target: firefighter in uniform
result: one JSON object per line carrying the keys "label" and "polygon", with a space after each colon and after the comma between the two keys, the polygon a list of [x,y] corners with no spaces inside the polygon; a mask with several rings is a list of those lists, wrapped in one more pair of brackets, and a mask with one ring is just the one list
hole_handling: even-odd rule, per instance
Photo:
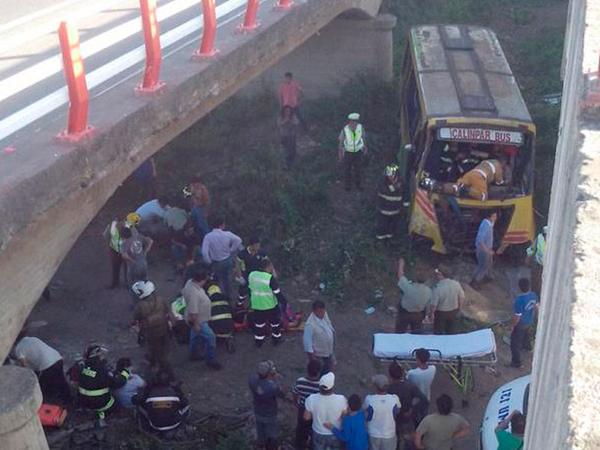
{"label": "firefighter in uniform", "polygon": [[85,361],[79,374],[78,381],[78,397],[79,405],[86,409],[95,410],[102,425],[105,416],[114,410],[116,406],[116,402],[111,392],[111,389],[116,389],[125,385],[127,378],[121,374],[113,374],[108,365],[106,359],[107,348],[99,344],[90,344],[86,350],[85,355]]}
{"label": "firefighter in uniform", "polygon": [[250,304],[250,309],[252,312],[252,320],[254,328],[254,333],[255,343],[257,347],[262,346],[266,337],[266,333],[267,321],[270,325],[271,329],[272,343],[277,346],[281,341],[281,309],[286,303],[285,299],[273,274],[273,266],[269,259],[263,259],[258,270],[249,273]]}
{"label": "firefighter in uniform", "polygon": [[338,158],[341,163],[343,161],[345,177],[345,190],[350,191],[353,179],[358,190],[362,190],[361,183],[361,176],[363,161],[363,156],[367,154],[367,147],[365,142],[366,136],[363,126],[358,122],[361,116],[357,113],[351,113],[348,117],[348,122],[339,135]]}
{"label": "firefighter in uniform", "polygon": [[488,186],[491,184],[501,185],[508,181],[504,174],[509,171],[507,164],[505,159],[501,160],[497,159],[488,159],[483,161],[456,181],[456,183],[451,183],[444,191],[460,196],[465,194],[469,197],[477,200],[486,201],[488,197]]}
{"label": "firefighter in uniform", "polygon": [[168,359],[169,349],[169,320],[172,316],[169,306],[156,295],[156,288],[153,282],[149,281],[138,281],[132,285],[132,292],[136,295],[139,300],[135,305],[134,314],[134,321],[138,323],[140,327],[140,332],[143,336],[148,346],[148,356],[151,367],[157,366],[161,370],[167,372],[174,380],[174,375]]}
{"label": "firefighter in uniform", "polygon": [[532,264],[531,282],[532,290],[540,296],[542,283],[544,259],[546,247],[546,240],[548,229],[547,225],[542,228],[542,232],[538,234],[531,246],[526,250],[527,258],[527,262]]}
{"label": "firefighter in uniform", "polygon": [[227,339],[228,350],[233,343],[234,321],[232,308],[227,297],[223,294],[219,285],[216,281],[210,280],[206,286],[206,292],[211,301],[211,318],[209,322],[209,325],[217,338]]}
{"label": "firefighter in uniform", "polygon": [[133,403],[137,405],[137,410],[141,419],[146,428],[162,433],[164,433],[174,430],[180,426],[189,414],[190,407],[186,398],[179,385],[171,383],[169,374],[163,371],[159,371],[156,375],[155,379],[138,395],[134,397]]}
{"label": "firefighter in uniform", "polygon": [[402,206],[402,185],[398,178],[398,165],[388,165],[385,169],[384,175],[378,187],[377,199],[378,219],[377,224],[376,239],[381,240],[392,238],[397,228]]}

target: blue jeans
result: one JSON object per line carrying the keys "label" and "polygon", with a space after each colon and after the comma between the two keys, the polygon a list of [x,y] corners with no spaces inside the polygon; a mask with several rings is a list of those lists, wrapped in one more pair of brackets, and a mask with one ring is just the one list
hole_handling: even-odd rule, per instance
{"label": "blue jeans", "polygon": [[190,328],[190,334],[189,347],[190,355],[195,355],[200,341],[203,343],[205,350],[205,357],[207,361],[215,360],[216,354],[216,337],[214,333],[207,322],[201,322],[199,333],[192,328]]}
{"label": "blue jeans", "polygon": [[212,269],[215,275],[216,281],[218,282],[221,289],[223,293],[227,298],[231,298],[230,293],[230,283],[229,279],[233,268],[233,257],[230,256],[224,260],[215,262],[212,265]]}

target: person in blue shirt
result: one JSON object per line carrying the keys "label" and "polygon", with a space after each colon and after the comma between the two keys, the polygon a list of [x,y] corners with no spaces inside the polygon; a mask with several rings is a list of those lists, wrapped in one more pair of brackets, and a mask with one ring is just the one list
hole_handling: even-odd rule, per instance
{"label": "person in blue shirt", "polygon": [[534,320],[534,313],[538,308],[539,300],[537,295],[530,290],[530,281],[526,278],[520,278],[518,283],[521,294],[517,295],[514,301],[513,308],[511,342],[511,353],[512,355],[511,366],[520,369],[523,367],[520,354],[521,350],[531,350],[530,345],[530,336],[531,330]]}
{"label": "person in blue shirt", "polygon": [[369,446],[365,415],[362,409],[362,399],[356,394],[349,396],[348,403],[350,411],[342,420],[342,428],[338,429],[328,422],[323,425],[331,430],[337,439],[345,443],[346,450],[368,450]]}
{"label": "person in blue shirt", "polygon": [[477,289],[482,281],[493,280],[492,270],[494,253],[495,254],[493,246],[494,242],[494,225],[497,219],[497,212],[493,210],[488,210],[485,217],[481,222],[475,240],[475,246],[477,262],[477,267],[470,284]]}

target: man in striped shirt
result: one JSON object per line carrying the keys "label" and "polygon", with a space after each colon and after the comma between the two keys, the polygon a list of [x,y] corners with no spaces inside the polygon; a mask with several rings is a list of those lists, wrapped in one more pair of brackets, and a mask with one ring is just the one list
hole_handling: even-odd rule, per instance
{"label": "man in striped shirt", "polygon": [[297,379],[292,391],[298,410],[297,426],[296,431],[295,448],[299,450],[307,449],[308,439],[311,433],[312,425],[312,421],[305,421],[303,417],[305,409],[305,401],[308,396],[319,392],[319,383],[321,368],[321,364],[319,360],[311,360],[307,366],[307,377],[301,377]]}

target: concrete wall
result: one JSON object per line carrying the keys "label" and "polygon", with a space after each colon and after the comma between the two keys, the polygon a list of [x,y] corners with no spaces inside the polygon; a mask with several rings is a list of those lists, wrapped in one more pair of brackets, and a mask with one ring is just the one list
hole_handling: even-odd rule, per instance
{"label": "concrete wall", "polygon": [[189,60],[196,43],[173,54],[162,66],[161,77],[167,84],[167,90],[159,97],[135,97],[132,92],[138,80],[133,79],[92,100],[90,107],[90,123],[99,130],[93,139],[74,146],[57,144],[53,139],[57,132],[57,124],[66,121],[64,116],[54,115],[52,120],[36,126],[36,130],[26,130],[12,144],[19,149],[0,165],[0,337],[0,360],[5,357],[23,323],[58,266],[82,231],[120,184],[142,162],[249,82],[298,47],[342,13],[350,11],[364,19],[376,16],[382,0],[297,0],[294,8],[284,13],[265,6],[260,9],[259,18],[262,25],[257,32],[245,35],[235,34],[235,23],[220,29],[216,44],[221,53],[215,59],[200,63]]}
{"label": "concrete wall", "polygon": [[283,78],[284,73],[290,71],[303,86],[306,97],[315,98],[325,95],[334,95],[338,93],[342,85],[358,73],[363,73],[384,81],[391,81],[393,77],[393,44],[392,31],[396,24],[396,17],[389,15],[380,15],[373,19],[360,18],[353,15],[343,15],[327,25],[303,44],[281,60],[246,87],[244,91],[248,93],[267,87],[275,90]]}
{"label": "concrete wall", "polygon": [[600,218],[600,108],[587,107],[583,104],[589,96],[590,78],[584,74],[597,71],[600,48],[600,0],[571,0],[564,61],[564,82],[560,130],[555,166],[550,209],[548,250],[544,273],[541,318],[537,335],[525,446],[528,450],[573,449],[600,449],[600,359],[597,354],[600,347],[600,233],[597,228]]}

